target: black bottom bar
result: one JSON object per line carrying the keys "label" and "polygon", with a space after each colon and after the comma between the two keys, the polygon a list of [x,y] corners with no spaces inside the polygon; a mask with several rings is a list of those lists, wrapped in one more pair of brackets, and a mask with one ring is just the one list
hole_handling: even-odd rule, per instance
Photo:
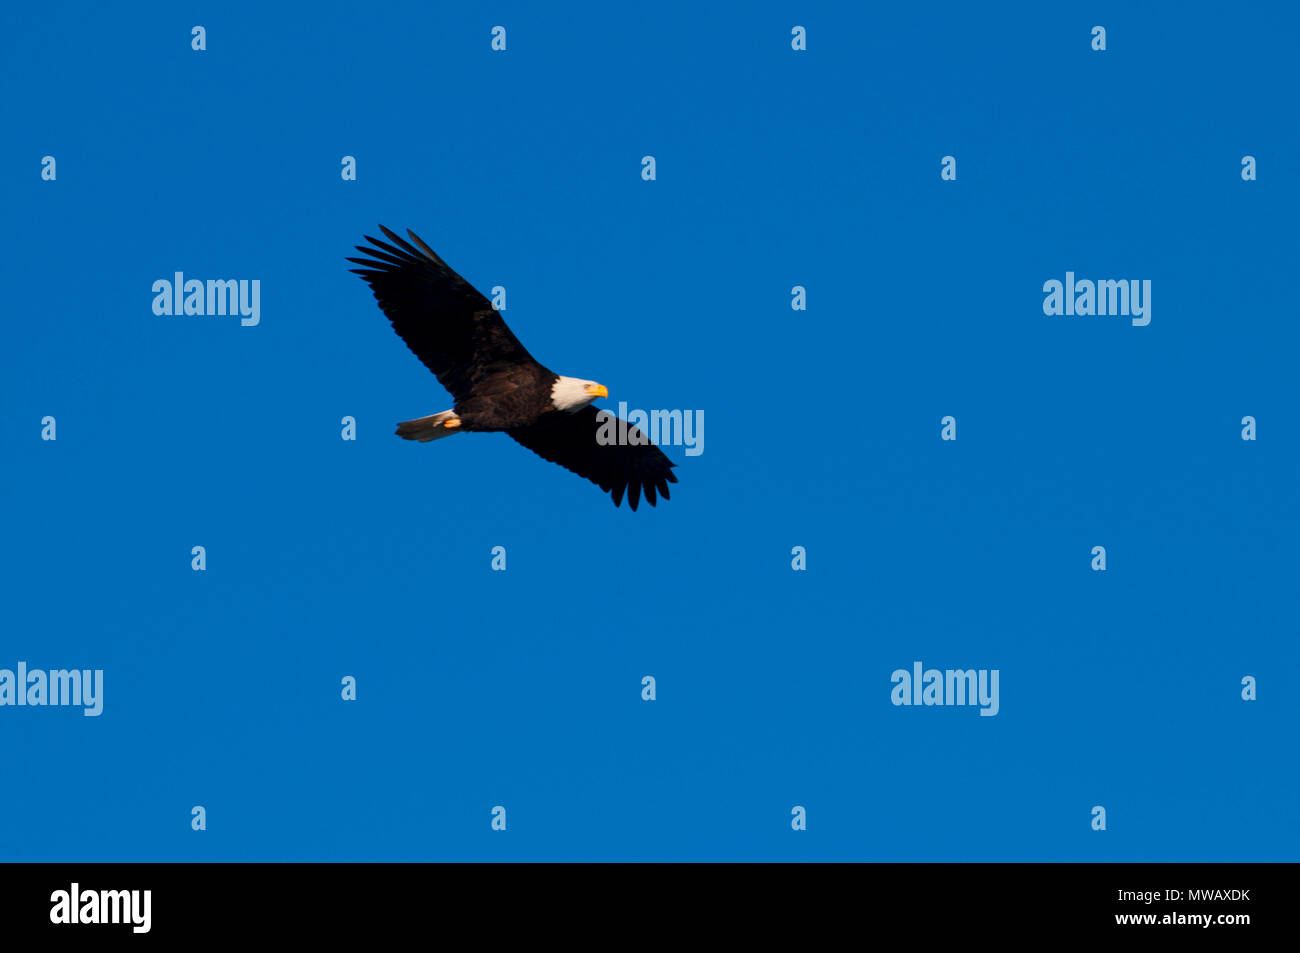
{"label": "black bottom bar", "polygon": [[59,934],[93,942],[113,938],[181,940],[289,935],[327,939],[399,937],[422,925],[476,923],[492,932],[529,924],[539,938],[561,929],[570,937],[620,924],[631,933],[691,927],[747,933],[785,924],[792,929],[848,929],[857,937],[909,934],[927,940],[950,935],[965,938],[1111,936],[1167,937],[1178,943],[1197,934],[1228,942],[1286,932],[1294,867],[1277,865],[1033,865],[616,865],[598,871],[585,864],[542,870],[543,865],[73,864],[8,865],[1,869],[0,916],[7,938],[56,939]]}

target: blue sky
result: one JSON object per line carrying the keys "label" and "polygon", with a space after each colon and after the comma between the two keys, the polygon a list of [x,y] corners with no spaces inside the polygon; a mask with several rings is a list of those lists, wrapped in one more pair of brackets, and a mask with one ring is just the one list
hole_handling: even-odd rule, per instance
{"label": "blue sky", "polygon": [[[1,667],[103,669],[105,711],[0,706],[7,783],[0,787],[0,858],[20,860],[1295,860],[1296,483],[1295,354],[1295,10],[1146,4],[852,6],[759,3],[727,8],[324,3],[299,12],[233,3],[7,8],[3,14],[8,338],[0,355]],[[415,230],[479,289],[508,288],[507,320],[539,361],[610,387],[609,406],[703,410],[704,454],[665,449],[680,464],[671,502],[635,513],[498,434],[414,446],[393,436],[395,422],[448,408],[449,397],[397,338],[344,259],[378,223]],[[261,321],[153,314],[151,284],[174,274],[261,280]],[[1043,282],[1066,275],[1152,281],[1152,322],[1043,314]],[[893,706],[890,675],[920,659],[927,667],[999,670],[1001,709]],[[793,25],[808,28],[808,51],[790,50]],[[508,571],[490,571],[492,547],[507,547]],[[957,181],[940,181],[942,156],[957,157]],[[808,311],[791,311],[792,286],[807,287]],[[1258,181],[1241,180],[1242,156],[1258,158]],[[791,547],[807,547],[807,571],[791,571]],[[357,181],[340,179],[342,156],[357,157]],[[1095,24],[1107,27],[1107,51],[1089,49]],[[496,24],[507,27],[507,52],[489,49]],[[940,441],[943,416],[956,417],[958,440]],[[357,419],[357,441],[340,440],[342,416]],[[357,701],[340,699],[342,676],[357,678]],[[1258,419],[1258,440],[1240,439],[1244,415]],[[792,806],[807,808],[807,831],[791,830]],[[190,830],[193,805],[207,809],[207,830]],[[1107,831],[1090,829],[1093,806],[1107,808]],[[1107,571],[1090,570],[1095,545],[1107,547]],[[507,831],[490,830],[495,805],[507,807]],[[206,547],[207,571],[190,570],[194,545]],[[1258,700],[1240,698],[1245,675],[1258,678]],[[190,49],[193,25],[206,27],[207,50]]]}

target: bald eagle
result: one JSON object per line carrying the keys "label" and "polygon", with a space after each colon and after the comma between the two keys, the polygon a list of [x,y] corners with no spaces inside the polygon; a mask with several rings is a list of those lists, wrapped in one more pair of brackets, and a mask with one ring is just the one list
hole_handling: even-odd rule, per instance
{"label": "bald eagle", "polygon": [[408,229],[409,242],[380,225],[390,243],[364,236],[372,247],[355,246],[366,258],[347,258],[362,267],[351,269],[369,284],[379,305],[402,340],[450,393],[455,403],[453,409],[397,424],[397,436],[424,443],[463,432],[503,432],[531,451],[587,479],[609,492],[617,508],[625,495],[634,512],[642,495],[654,506],[657,495],[669,500],[668,484],[677,482],[673,463],[638,428],[620,420],[615,425],[627,440],[602,444],[597,435],[609,414],[592,407],[592,401],[609,395],[606,387],[594,381],[555,374],[532,358],[487,299],[447,265],[426,243]]}

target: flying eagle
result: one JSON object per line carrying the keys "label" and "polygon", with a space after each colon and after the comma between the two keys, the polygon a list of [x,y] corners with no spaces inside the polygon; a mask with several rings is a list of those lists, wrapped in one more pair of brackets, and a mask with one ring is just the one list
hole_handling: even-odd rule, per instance
{"label": "flying eagle", "polygon": [[625,492],[631,509],[636,511],[641,495],[653,506],[657,495],[669,499],[668,484],[677,482],[673,463],[637,428],[619,419],[615,425],[627,442],[600,443],[597,435],[609,412],[596,410],[591,401],[609,395],[606,387],[593,381],[557,375],[532,358],[487,299],[459,275],[410,230],[408,242],[380,224],[392,244],[364,236],[373,247],[355,246],[366,257],[346,259],[363,267],[350,269],[364,278],[397,334],[453,396],[454,409],[397,424],[397,436],[424,443],[463,432],[504,432],[525,447],[600,486],[620,506]]}

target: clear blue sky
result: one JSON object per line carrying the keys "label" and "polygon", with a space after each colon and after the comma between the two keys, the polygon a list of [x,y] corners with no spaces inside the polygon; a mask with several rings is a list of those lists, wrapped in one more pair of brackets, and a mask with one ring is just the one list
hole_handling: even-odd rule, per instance
{"label": "clear blue sky", "polygon": [[[1217,11],[1190,4],[859,5],[795,4],[604,6],[322,3],[295,11],[231,3],[14,7],[3,11],[5,346],[0,352],[0,667],[104,669],[104,711],[0,706],[0,858],[27,860],[529,859],[1245,860],[1297,858],[1296,430],[1297,13],[1280,3]],[[705,452],[680,463],[671,502],[635,513],[498,434],[416,445],[393,436],[395,422],[450,407],[448,396],[397,338],[344,258],[377,223],[416,231],[480,289],[508,288],[508,321],[540,361],[610,387],[608,406],[704,410]],[[261,280],[261,321],[154,315],[152,283],[174,274]],[[891,705],[892,671],[924,666],[999,670],[1001,711]],[[1044,281],[1077,277],[1151,280],[1153,321],[1044,315]],[[1242,156],[1258,157],[1258,181],[1241,181]],[[790,50],[793,25],[808,28],[808,51]],[[942,156],[957,157],[957,181],[940,181]],[[791,311],[792,286],[807,287],[808,311]],[[507,807],[508,830],[489,829],[493,806]],[[957,441],[939,440],[943,416],[957,418]],[[344,675],[359,680],[355,703],[339,698]],[[342,156],[357,157],[357,181],[340,179]],[[207,831],[190,830],[192,806],[207,808]],[[1107,831],[1090,830],[1092,806],[1107,808]],[[792,806],[807,807],[808,830],[791,830]],[[507,52],[489,49],[495,25],[507,27]],[[1107,27],[1107,51],[1089,49],[1095,24]],[[507,572],[489,569],[496,545],[508,548]],[[193,25],[206,27],[207,51],[190,50]],[[344,415],[356,417],[358,440],[339,439]],[[1258,440],[1240,439],[1244,415],[1258,419]],[[790,569],[795,545],[807,547],[808,571]],[[1241,700],[1245,675],[1258,678],[1258,701]],[[207,571],[191,571],[193,546],[206,546]],[[642,676],[657,678],[657,700],[641,700]]]}

